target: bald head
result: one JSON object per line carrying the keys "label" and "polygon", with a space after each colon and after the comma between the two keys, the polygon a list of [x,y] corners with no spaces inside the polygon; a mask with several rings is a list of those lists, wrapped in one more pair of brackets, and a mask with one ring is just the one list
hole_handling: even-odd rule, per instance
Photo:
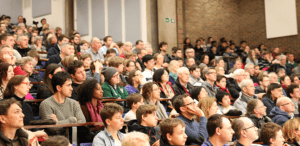
{"label": "bald head", "polygon": [[291,99],[287,97],[280,97],[282,98],[278,98],[277,101],[276,106],[279,107],[288,102],[292,100]]}

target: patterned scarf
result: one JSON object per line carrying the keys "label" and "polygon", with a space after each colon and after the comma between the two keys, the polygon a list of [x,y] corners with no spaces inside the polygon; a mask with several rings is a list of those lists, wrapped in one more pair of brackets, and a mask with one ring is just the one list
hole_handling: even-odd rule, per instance
{"label": "patterned scarf", "polygon": [[87,102],[86,105],[90,114],[92,122],[102,122],[102,120],[100,116],[100,111],[104,105],[102,104],[100,100],[98,100],[97,103],[97,107],[93,104],[91,102]]}
{"label": "patterned scarf", "polygon": [[174,77],[172,78],[176,81],[178,76],[176,76],[178,75],[171,72],[168,74],[172,77]]}

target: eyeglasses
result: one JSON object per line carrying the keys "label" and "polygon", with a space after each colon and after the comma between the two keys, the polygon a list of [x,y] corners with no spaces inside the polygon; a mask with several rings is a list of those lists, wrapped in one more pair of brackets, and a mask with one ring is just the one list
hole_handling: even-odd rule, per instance
{"label": "eyeglasses", "polygon": [[154,91],[159,91],[161,89],[157,88],[155,89],[152,90]]}
{"label": "eyeglasses", "polygon": [[292,104],[292,102],[288,102],[290,103],[283,104],[280,106],[286,106],[284,105]]}
{"label": "eyeglasses", "polygon": [[210,72],[207,74],[218,74],[215,72]]}
{"label": "eyeglasses", "polygon": [[32,83],[31,85],[30,82],[22,82],[22,84],[26,84],[28,87],[32,87]]}
{"label": "eyeglasses", "polygon": [[245,128],[241,130],[245,130],[256,127],[253,125],[253,126],[246,128]]}
{"label": "eyeglasses", "polygon": [[190,103],[183,106],[194,105],[197,104],[195,102],[191,102],[192,103]]}

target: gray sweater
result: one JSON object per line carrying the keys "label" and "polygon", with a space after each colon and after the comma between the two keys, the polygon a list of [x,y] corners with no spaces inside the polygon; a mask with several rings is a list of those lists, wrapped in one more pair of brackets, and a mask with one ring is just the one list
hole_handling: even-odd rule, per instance
{"label": "gray sweater", "polygon": [[[157,106],[156,115],[158,118],[159,119],[164,119],[168,118],[168,116],[164,107],[160,102],[160,101],[157,100],[155,107],[156,106]],[[155,105],[153,103],[148,100],[146,100],[145,99],[144,104],[148,104]]]}
{"label": "gray sweater", "polygon": [[[86,120],[80,107],[77,101],[67,97],[64,103],[59,103],[54,99],[53,94],[52,96],[46,99],[42,102],[41,103],[39,108],[39,112],[41,119],[51,119],[50,116],[51,114],[55,114],[58,120],[58,124],[80,123],[84,123],[87,121]],[[58,129],[51,129],[54,130],[60,130]],[[76,121],[77,118],[77,123]]]}

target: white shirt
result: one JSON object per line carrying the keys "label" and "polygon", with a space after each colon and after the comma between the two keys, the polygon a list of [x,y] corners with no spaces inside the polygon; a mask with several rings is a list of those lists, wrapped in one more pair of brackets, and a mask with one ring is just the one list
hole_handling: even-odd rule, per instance
{"label": "white shirt", "polygon": [[145,68],[144,72],[142,72],[144,82],[142,83],[146,83],[154,81],[153,80],[153,76],[154,72],[146,68]]}

